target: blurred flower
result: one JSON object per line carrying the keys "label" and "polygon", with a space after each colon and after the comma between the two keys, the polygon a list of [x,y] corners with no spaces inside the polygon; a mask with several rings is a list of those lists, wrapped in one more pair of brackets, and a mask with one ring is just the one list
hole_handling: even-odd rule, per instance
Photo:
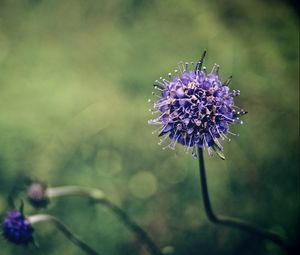
{"label": "blurred flower", "polygon": [[32,242],[33,240],[33,229],[29,220],[25,218],[22,212],[15,209],[9,212],[8,212],[2,223],[2,228],[4,237],[9,241],[15,244],[27,244]]}
{"label": "blurred flower", "polygon": [[148,124],[161,125],[154,133],[158,132],[158,136],[163,136],[159,143],[160,145],[170,137],[171,142],[162,149],[169,148],[174,149],[177,143],[184,145],[188,150],[192,149],[192,153],[195,157],[195,148],[207,148],[209,154],[212,155],[212,148],[220,157],[224,159],[222,152],[223,148],[218,139],[228,139],[227,134],[234,134],[229,131],[229,126],[238,123],[242,124],[238,117],[247,112],[234,105],[234,97],[240,94],[240,90],[230,90],[229,86],[231,76],[223,85],[218,75],[219,65],[215,64],[212,69],[212,71],[208,74],[205,67],[201,68],[206,52],[204,52],[201,59],[192,70],[188,70],[188,63],[179,63],[179,73],[177,69],[174,76],[169,73],[169,80],[161,78],[154,83],[154,88],[160,91],[160,95],[153,94],[159,98],[153,105],[152,114],[159,113],[159,117],[149,120]]}
{"label": "blurred flower", "polygon": [[81,249],[87,254],[95,255],[99,255],[99,253],[95,251],[88,245],[84,242],[79,239],[66,225],[57,218],[53,216],[45,214],[38,214],[29,216],[25,218],[23,211],[23,201],[19,210],[15,209],[7,213],[7,214],[2,223],[2,231],[4,238],[14,244],[18,245],[23,244],[27,245],[27,244],[31,243],[35,244],[33,236],[33,229],[32,225],[42,222],[49,222],[53,224],[72,242]]}
{"label": "blurred flower", "polygon": [[38,182],[34,182],[30,184],[27,190],[27,197],[29,201],[34,207],[39,208],[45,207],[48,205],[49,201],[48,194],[47,196],[46,190],[47,186],[42,183]]}
{"label": "blurred flower", "polygon": [[54,198],[69,196],[85,196],[89,198],[96,199],[100,199],[100,200],[104,198],[104,193],[100,190],[87,187],[74,186],[70,185],[71,186],[48,187],[42,182],[37,181],[33,181],[28,185],[26,195],[27,199],[32,206],[38,209],[47,207],[51,200]]}

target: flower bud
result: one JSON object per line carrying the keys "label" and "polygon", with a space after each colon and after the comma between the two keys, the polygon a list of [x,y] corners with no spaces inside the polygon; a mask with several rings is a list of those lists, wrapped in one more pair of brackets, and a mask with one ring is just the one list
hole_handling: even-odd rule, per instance
{"label": "flower bud", "polygon": [[24,217],[23,213],[15,209],[7,213],[7,214],[2,223],[2,228],[4,237],[9,241],[15,244],[28,244],[32,242],[33,242],[33,229],[29,220]]}
{"label": "flower bud", "polygon": [[32,205],[37,208],[42,208],[47,206],[49,202],[49,199],[46,192],[46,185],[43,184],[38,182],[34,182],[28,187],[27,192],[27,198]]}

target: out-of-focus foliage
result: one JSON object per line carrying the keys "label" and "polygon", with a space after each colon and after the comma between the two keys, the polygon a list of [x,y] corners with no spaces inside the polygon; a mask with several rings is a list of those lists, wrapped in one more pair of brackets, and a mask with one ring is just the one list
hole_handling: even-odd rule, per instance
{"label": "out-of-focus foliage", "polygon": [[[203,49],[209,50],[206,64],[209,69],[215,61],[221,65],[220,74],[224,80],[233,73],[232,88],[240,89],[242,94],[236,101],[250,113],[244,117],[244,124],[234,130],[241,134],[225,144],[226,161],[206,157],[208,180],[213,206],[217,212],[246,219],[296,240],[298,235],[299,211],[298,135],[299,65],[298,16],[284,1],[214,1],[129,0],[97,1],[75,0],[62,1],[28,0],[1,0],[0,6],[0,211],[4,214],[8,207],[7,198],[13,188],[23,188],[22,177],[28,176],[45,181],[51,186],[75,184],[100,188],[115,202],[121,206],[147,230],[160,247],[172,245],[176,255],[217,254],[283,254],[276,246],[239,231],[210,224],[204,214],[200,193],[197,161],[178,147],[176,151],[162,151],[151,132],[153,127],[146,125],[150,117],[147,100],[151,95],[153,80],[175,69],[179,61],[197,61]],[[48,211],[61,219],[94,248],[103,254],[146,254],[130,232],[107,210],[99,206],[93,206],[84,198],[65,198],[52,203]],[[15,247],[0,240],[1,254],[82,254],[49,224],[36,225],[36,236],[41,248]],[[34,210],[26,203],[25,212],[33,215]]]}

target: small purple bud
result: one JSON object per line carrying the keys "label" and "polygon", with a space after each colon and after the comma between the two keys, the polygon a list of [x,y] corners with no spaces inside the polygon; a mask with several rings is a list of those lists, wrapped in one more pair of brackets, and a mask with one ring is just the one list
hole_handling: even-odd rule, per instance
{"label": "small purple bud", "polygon": [[49,199],[46,193],[46,185],[43,184],[38,182],[34,182],[28,187],[27,192],[27,197],[29,201],[31,204],[32,205],[37,208],[43,208],[47,206],[49,202]]}

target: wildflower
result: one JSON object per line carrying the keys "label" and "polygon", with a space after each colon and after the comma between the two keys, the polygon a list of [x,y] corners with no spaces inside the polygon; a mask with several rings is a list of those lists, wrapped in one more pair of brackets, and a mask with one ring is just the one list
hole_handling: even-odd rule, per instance
{"label": "wildflower", "polygon": [[43,222],[49,222],[53,224],[72,242],[87,254],[95,255],[99,255],[99,253],[95,251],[88,245],[77,237],[66,225],[57,218],[53,216],[45,214],[38,214],[25,217],[23,213],[23,202],[19,210],[15,209],[7,213],[7,214],[2,223],[2,231],[4,238],[14,244],[19,245],[21,244],[26,245],[30,243],[35,244],[33,236],[33,229],[32,225]]}
{"label": "wildflower", "polygon": [[9,212],[8,212],[2,223],[2,229],[4,237],[9,241],[15,244],[28,244],[32,242],[33,242],[33,229],[30,222],[27,218],[25,218],[22,212],[18,210],[15,209]]}
{"label": "wildflower", "polygon": [[47,186],[42,183],[38,182],[34,182],[32,183],[31,183],[27,190],[27,197],[29,201],[34,207],[38,208],[42,208],[47,206],[49,202],[49,200],[46,190]]}
{"label": "wildflower", "polygon": [[229,131],[230,125],[238,123],[243,124],[238,118],[247,112],[234,105],[234,97],[240,94],[240,90],[230,90],[229,86],[232,76],[222,84],[218,73],[219,69],[219,65],[215,64],[210,73],[206,73],[206,68],[202,66],[206,52],[204,52],[201,59],[192,70],[188,70],[189,63],[182,63],[178,64],[179,70],[175,70],[175,75],[169,74],[169,80],[161,78],[155,82],[154,88],[159,91],[160,95],[153,94],[159,98],[153,105],[153,110],[151,109],[152,114],[159,113],[158,117],[148,121],[149,124],[160,125],[159,129],[153,132],[158,134],[161,138],[159,144],[161,144],[169,138],[172,141],[162,149],[168,148],[175,149],[176,144],[179,143],[185,146],[188,152],[191,148],[193,156],[196,156],[195,148],[207,148],[209,155],[211,155],[213,150],[224,160],[224,155],[222,154],[223,148],[218,139],[229,139],[227,134],[234,134]]}

